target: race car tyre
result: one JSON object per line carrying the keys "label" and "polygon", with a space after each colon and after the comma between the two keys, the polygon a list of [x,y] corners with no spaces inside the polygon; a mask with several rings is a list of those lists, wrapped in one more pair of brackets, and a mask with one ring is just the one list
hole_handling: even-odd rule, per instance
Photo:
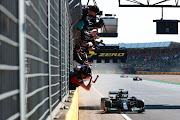
{"label": "race car tyre", "polygon": [[105,107],[111,108],[111,100],[109,99],[105,99],[104,104]]}
{"label": "race car tyre", "polygon": [[108,113],[109,112],[108,107],[105,107],[104,109],[105,113]]}
{"label": "race car tyre", "polygon": [[145,108],[142,108],[142,110],[138,110],[138,113],[141,113],[145,111]]}
{"label": "race car tyre", "polygon": [[121,114],[121,109],[118,109],[118,113]]}
{"label": "race car tyre", "polygon": [[105,113],[108,113],[109,112],[108,108],[111,108],[111,102],[109,98],[107,99],[105,99],[104,104],[104,109]]}
{"label": "race car tyre", "polygon": [[128,100],[131,101],[136,101],[137,98],[133,96],[131,97],[129,97]]}
{"label": "race car tyre", "polygon": [[137,108],[141,108],[141,110],[138,110],[138,113],[141,113],[145,111],[145,107],[144,102],[143,100],[137,100]]}
{"label": "race car tyre", "polygon": [[101,98],[101,109],[105,110],[104,109],[104,102],[106,99],[110,99],[108,97],[106,98]]}

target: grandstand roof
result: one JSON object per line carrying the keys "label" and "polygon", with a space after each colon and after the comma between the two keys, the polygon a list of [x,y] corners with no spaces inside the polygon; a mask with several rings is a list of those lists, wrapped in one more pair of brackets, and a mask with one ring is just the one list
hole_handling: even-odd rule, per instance
{"label": "grandstand roof", "polygon": [[119,46],[119,48],[125,47],[126,48],[158,48],[163,47],[176,48],[180,48],[180,43],[176,42],[169,41],[167,42],[157,42],[143,43],[126,43],[112,44],[106,44],[106,46]]}

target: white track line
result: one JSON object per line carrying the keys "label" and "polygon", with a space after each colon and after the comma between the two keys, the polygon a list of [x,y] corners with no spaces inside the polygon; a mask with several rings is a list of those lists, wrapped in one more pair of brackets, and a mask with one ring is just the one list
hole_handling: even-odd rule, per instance
{"label": "white track line", "polygon": [[125,120],[133,120],[130,118],[125,114],[121,114]]}
{"label": "white track line", "polygon": [[[126,115],[126,114],[121,114],[124,119],[127,120],[133,120]],[[101,97],[105,97],[93,86],[92,87]]]}
{"label": "white track line", "polygon": [[105,97],[93,86],[92,86],[97,93],[102,97]]}

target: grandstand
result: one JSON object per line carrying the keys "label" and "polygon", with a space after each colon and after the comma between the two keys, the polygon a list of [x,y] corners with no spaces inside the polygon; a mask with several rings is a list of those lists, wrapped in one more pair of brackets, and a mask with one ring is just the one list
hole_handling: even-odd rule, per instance
{"label": "grandstand", "polygon": [[126,43],[112,44],[106,44],[106,46],[119,46],[119,48],[120,48],[124,47],[128,49],[132,49],[135,48],[133,49],[140,48],[180,48],[180,43],[176,42],[169,41],[167,42],[157,42],[143,43]]}
{"label": "grandstand", "polygon": [[[180,64],[180,43],[176,42],[168,41],[170,42],[161,42],[141,43],[128,43],[110,44],[106,44],[106,47],[115,46],[113,47],[126,48],[127,50],[127,58],[126,63],[120,65],[120,62],[115,64],[117,64],[121,70],[123,69],[125,73],[136,74],[134,73],[141,72],[180,72],[180,68],[179,70]],[[98,68],[93,68],[96,69],[100,69],[98,65]],[[98,63],[93,63],[96,64]]]}

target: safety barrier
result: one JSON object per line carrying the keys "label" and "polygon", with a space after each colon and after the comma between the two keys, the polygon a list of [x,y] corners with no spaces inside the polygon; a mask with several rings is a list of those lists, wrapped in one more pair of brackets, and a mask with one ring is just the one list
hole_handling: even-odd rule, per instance
{"label": "safety barrier", "polygon": [[69,110],[66,114],[66,120],[78,120],[79,118],[79,106],[78,102],[79,92],[79,88],[76,88],[75,93],[74,91],[74,96],[73,96],[71,105]]}
{"label": "safety barrier", "polygon": [[136,74],[160,74],[173,75],[180,75],[180,72],[136,72]]}

